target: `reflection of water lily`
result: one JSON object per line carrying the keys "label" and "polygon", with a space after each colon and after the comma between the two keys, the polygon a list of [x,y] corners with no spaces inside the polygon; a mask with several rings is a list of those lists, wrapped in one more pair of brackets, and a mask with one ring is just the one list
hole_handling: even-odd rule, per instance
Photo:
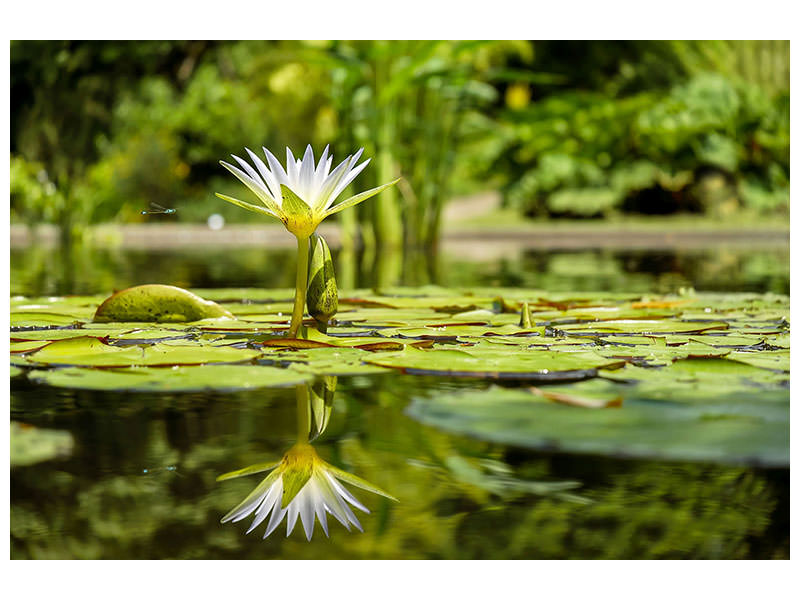
{"label": "reflection of water lily", "polygon": [[223,517],[222,522],[242,520],[252,513],[255,517],[247,533],[254,529],[270,516],[264,538],[270,535],[286,516],[287,520],[287,536],[291,533],[299,516],[308,541],[312,536],[316,518],[328,536],[327,513],[331,514],[349,530],[352,524],[359,530],[363,530],[350,505],[364,512],[370,513],[344,486],[345,482],[391,499],[397,500],[379,488],[320,459],[313,447],[304,442],[299,442],[289,450],[279,463],[253,466],[221,476],[218,481],[249,474],[274,469],[245,500]]}

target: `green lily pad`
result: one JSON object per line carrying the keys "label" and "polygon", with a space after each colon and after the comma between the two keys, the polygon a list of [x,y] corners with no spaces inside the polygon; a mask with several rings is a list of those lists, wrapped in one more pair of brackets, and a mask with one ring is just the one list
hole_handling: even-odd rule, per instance
{"label": "green lily pad", "polygon": [[354,375],[387,373],[388,369],[365,363],[364,359],[371,356],[370,352],[355,348],[345,348],[324,347],[300,350],[292,352],[288,351],[278,352],[269,356],[269,359],[279,363],[288,365],[293,370],[318,376],[329,375]]}
{"label": "green lily pad", "polygon": [[256,350],[214,346],[209,344],[172,344],[167,342],[138,346],[116,346],[107,344],[94,337],[81,337],[53,342],[27,356],[32,363],[47,365],[91,366],[106,367],[191,365],[218,362],[238,362],[248,360],[261,354]]}
{"label": "green lily pad", "polygon": [[515,378],[547,381],[581,379],[595,376],[597,368],[608,368],[619,365],[621,361],[610,360],[592,352],[559,352],[544,350],[534,350],[510,353],[487,345],[458,349],[419,350],[409,347],[401,352],[382,354],[364,359],[371,364],[399,369],[407,373],[489,378]]}
{"label": "green lily pad", "polygon": [[94,322],[125,321],[158,322],[188,322],[211,318],[232,317],[231,313],[212,301],[206,300],[186,290],[173,286],[154,284],[136,286],[115,293],[99,305],[94,315]]}
{"label": "green lily pad", "polygon": [[142,392],[196,392],[209,391],[222,392],[295,385],[309,381],[311,376],[296,371],[266,366],[244,365],[204,365],[160,368],[146,367],[135,367],[119,369],[97,369],[72,367],[32,372],[29,378],[34,382],[59,387],[96,390]]}
{"label": "green lily pad", "polygon": [[771,351],[749,352],[735,351],[729,354],[728,358],[735,361],[740,362],[754,366],[781,371],[788,373],[790,368],[790,355],[788,350],[782,350],[778,351]]}
{"label": "green lily pad", "polygon": [[82,320],[73,316],[54,312],[24,311],[12,311],[10,317],[10,323],[12,327],[34,327],[65,326],[80,323]]}
{"label": "green lily pad", "polygon": [[629,334],[642,335],[660,333],[697,333],[715,330],[724,330],[729,328],[729,324],[724,322],[687,322],[668,320],[661,320],[630,319],[626,320],[609,321],[562,325],[557,326],[559,330],[569,333],[579,333],[583,335],[592,334],[616,335]]}

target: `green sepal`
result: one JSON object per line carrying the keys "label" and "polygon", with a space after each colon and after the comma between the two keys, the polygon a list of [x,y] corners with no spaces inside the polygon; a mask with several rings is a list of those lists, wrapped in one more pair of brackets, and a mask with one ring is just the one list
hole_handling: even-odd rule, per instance
{"label": "green sepal", "polygon": [[327,469],[331,471],[337,478],[345,482],[360,488],[385,497],[391,500],[400,502],[399,500],[387,492],[376,486],[352,474],[337,468],[332,465],[327,465]]}
{"label": "green sepal", "polygon": [[221,481],[240,477],[262,472],[273,469],[279,465],[281,461],[274,461],[272,462],[258,463],[238,470],[226,473],[217,477],[215,481]]}
{"label": "green sepal", "polygon": [[216,196],[228,202],[250,211],[276,218],[280,218],[278,216],[265,208],[245,202],[229,196],[219,193],[215,193]]}
{"label": "green sepal", "polygon": [[286,508],[308,482],[313,472],[313,467],[312,463],[304,464],[301,463],[290,469],[285,470],[283,474],[283,494],[281,507]]}
{"label": "green sepal", "polygon": [[389,187],[398,183],[401,178],[399,178],[391,182],[353,196],[335,205],[328,209],[325,214],[326,217],[364,201]]}
{"label": "green sepal", "polygon": [[286,185],[281,184],[282,202],[281,214],[281,219],[289,231],[299,237],[308,237],[313,233],[315,226],[313,212],[309,206]]}

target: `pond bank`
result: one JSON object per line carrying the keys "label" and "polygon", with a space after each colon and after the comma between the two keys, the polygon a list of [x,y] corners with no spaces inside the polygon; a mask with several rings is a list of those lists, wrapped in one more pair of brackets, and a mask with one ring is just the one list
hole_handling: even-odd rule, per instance
{"label": "pond bank", "polygon": [[[517,250],[528,248],[532,249],[635,248],[666,249],[707,248],[723,246],[789,247],[789,230],[775,227],[752,229],[715,225],[690,227],[685,225],[679,227],[643,228],[635,223],[578,223],[526,223],[518,228],[496,227],[459,226],[446,229],[442,235],[442,245],[447,250],[496,254],[502,248]],[[228,225],[216,231],[199,224],[107,225],[91,227],[91,238],[96,245],[138,249],[162,249],[204,246],[291,248],[296,244],[281,225]],[[34,236],[26,225],[10,225],[10,244],[13,249],[35,245],[51,246],[57,244],[58,232],[54,225],[41,225]],[[336,223],[321,225],[319,230],[331,247],[339,247],[341,243],[341,229]]]}

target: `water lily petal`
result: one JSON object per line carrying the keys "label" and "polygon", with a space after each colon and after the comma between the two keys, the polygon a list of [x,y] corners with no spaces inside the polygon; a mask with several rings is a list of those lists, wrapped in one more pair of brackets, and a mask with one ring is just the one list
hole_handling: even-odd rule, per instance
{"label": "water lily petal", "polygon": [[329,168],[330,164],[328,160],[329,145],[326,145],[320,158],[319,163],[314,173],[313,186],[312,186],[314,190],[320,190],[323,183],[327,175],[326,169]]}
{"label": "water lily petal", "polygon": [[[361,531],[363,532],[360,523],[350,507],[349,507],[347,503],[340,501],[340,505],[348,520],[353,524]],[[334,493],[340,496],[340,490],[343,489],[336,481],[333,476],[328,473],[325,473],[334,491]]]}
{"label": "water lily petal", "polygon": [[280,183],[259,156],[253,152],[249,148],[245,148],[246,151],[255,165],[266,184],[273,199],[277,199],[280,195]]}
{"label": "water lily petal", "polygon": [[288,180],[290,186],[295,187],[297,186],[299,178],[299,161],[295,159],[289,147],[286,147],[286,165],[287,163],[286,171]]}
{"label": "water lily petal", "polygon": [[276,215],[280,213],[280,208],[262,185],[255,181],[245,173],[236,167],[223,161],[219,162],[232,173],[254,193],[262,202],[262,203]]}
{"label": "water lily petal", "polygon": [[326,512],[327,508],[323,496],[322,492],[319,487],[319,477],[314,477],[310,483],[312,485],[315,496],[314,508],[316,515],[320,522],[320,524],[326,536],[329,537]]}
{"label": "water lily petal", "polygon": [[259,525],[260,525],[270,512],[276,510],[280,511],[280,507],[275,505],[279,502],[281,494],[281,486],[274,482],[269,491],[265,496],[263,501],[256,511],[254,520],[246,532],[247,535]]}
{"label": "water lily petal", "polygon": [[326,207],[330,205],[336,197],[331,194],[341,180],[348,173],[352,157],[349,157],[338,165],[331,174],[327,176],[319,191],[319,197]]}
{"label": "water lily petal", "polygon": [[279,478],[280,472],[274,471],[263,480],[244,500],[225,515],[220,521],[223,523],[230,521],[236,522],[244,518],[252,512],[262,501],[264,496],[274,481]]}
{"label": "water lily petal", "polygon": [[300,166],[299,183],[299,187],[302,196],[310,206],[314,201],[313,187],[315,171],[314,166],[314,161],[313,150],[310,144],[307,147]]}
{"label": "water lily petal", "polygon": [[369,509],[361,503],[342,485],[338,481],[334,481],[333,484],[337,492],[351,504],[364,512],[370,513]]}
{"label": "water lily petal", "polygon": [[245,173],[249,176],[250,180],[265,192],[270,193],[263,179],[249,163],[243,159],[235,155],[231,154],[232,158],[241,166]]}
{"label": "water lily petal", "polygon": [[[281,509],[277,498],[273,507],[272,514],[263,538],[264,539],[270,535],[279,525],[282,521],[288,509]],[[282,483],[279,482],[280,487],[279,498],[282,493]]]}
{"label": "water lily petal", "polygon": [[316,478],[325,503],[326,508],[349,532],[350,526],[348,518],[342,502],[333,488],[328,481],[327,474],[323,473]]}
{"label": "water lily petal", "polygon": [[297,502],[292,502],[286,509],[288,514],[287,515],[287,537],[290,535],[296,523],[297,518],[299,513],[299,507]]}
{"label": "water lily petal", "polygon": [[288,177],[286,172],[283,167],[277,159],[267,148],[262,146],[264,152],[270,167],[271,171],[280,184],[288,184]]}
{"label": "water lily petal", "polygon": [[313,534],[315,519],[315,498],[313,487],[307,486],[300,497],[297,498],[300,517],[307,539],[310,540]]}
{"label": "water lily petal", "polygon": [[[372,159],[368,159],[358,166],[354,168],[339,182],[331,195],[332,198],[336,198],[354,179],[369,163]],[[355,164],[356,159],[354,157],[352,164]]]}

